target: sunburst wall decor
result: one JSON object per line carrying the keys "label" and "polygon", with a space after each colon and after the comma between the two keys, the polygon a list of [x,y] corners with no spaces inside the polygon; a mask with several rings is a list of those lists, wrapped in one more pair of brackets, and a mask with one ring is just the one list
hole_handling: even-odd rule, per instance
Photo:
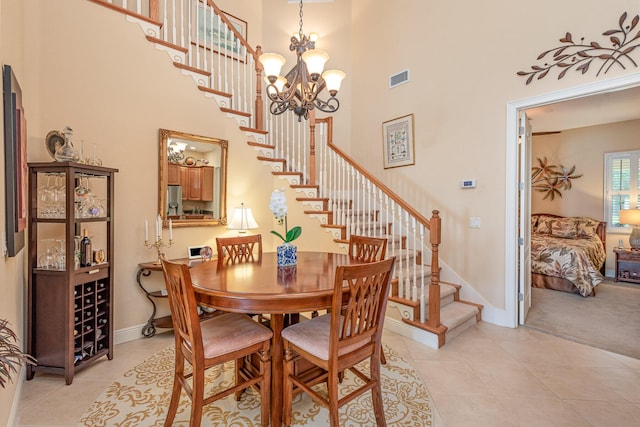
{"label": "sunburst wall decor", "polygon": [[532,167],[531,184],[533,190],[540,192],[545,193],[543,200],[548,198],[553,201],[556,196],[562,197],[562,192],[572,188],[572,180],[582,177],[582,174],[575,174],[575,165],[570,168],[560,165],[549,164],[545,156],[543,159],[537,158],[538,165]]}

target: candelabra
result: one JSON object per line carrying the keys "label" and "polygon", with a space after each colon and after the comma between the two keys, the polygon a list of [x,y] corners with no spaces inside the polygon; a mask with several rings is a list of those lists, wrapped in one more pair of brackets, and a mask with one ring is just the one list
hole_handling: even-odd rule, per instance
{"label": "candelabra", "polygon": [[150,249],[151,248],[155,247],[157,252],[157,260],[153,263],[157,265],[161,264],[161,260],[160,258],[161,252],[161,248],[166,247],[166,248],[171,247],[173,242],[171,238],[169,240],[167,245],[163,240],[161,236],[154,242],[150,242],[147,240],[145,240],[145,246]]}
{"label": "candelabra", "polygon": [[169,248],[172,244],[172,235],[172,219],[169,220],[169,239],[167,245],[163,240],[162,235],[163,221],[160,215],[157,215],[155,222],[155,242],[149,242],[148,222],[145,218],[145,247],[149,248],[155,247],[157,252],[157,259],[154,263],[156,266],[161,264],[160,254],[161,256],[161,248],[164,247]]}

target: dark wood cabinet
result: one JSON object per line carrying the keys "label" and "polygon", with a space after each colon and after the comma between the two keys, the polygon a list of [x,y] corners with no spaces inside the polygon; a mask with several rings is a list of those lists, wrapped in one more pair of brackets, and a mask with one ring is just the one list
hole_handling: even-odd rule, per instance
{"label": "dark wood cabinet", "polygon": [[621,281],[635,283],[640,283],[640,250],[616,248],[614,251],[616,259],[615,262],[615,281]]}
{"label": "dark wood cabinet", "polygon": [[[116,169],[69,162],[29,163],[29,238],[28,261],[28,319],[27,342],[28,352],[37,359],[37,365],[27,367],[27,380],[32,379],[36,371],[64,375],[67,384],[71,384],[75,372],[88,366],[101,357],[113,358],[113,278],[114,260],[113,241],[114,235],[113,212],[114,176]],[[77,246],[84,229],[91,230],[93,245],[93,264],[86,267],[79,267]]]}

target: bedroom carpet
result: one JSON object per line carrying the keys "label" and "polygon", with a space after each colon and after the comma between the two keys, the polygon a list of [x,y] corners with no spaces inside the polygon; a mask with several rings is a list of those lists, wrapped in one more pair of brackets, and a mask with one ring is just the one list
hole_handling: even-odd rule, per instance
{"label": "bedroom carpet", "polygon": [[628,356],[640,359],[640,286],[635,287],[605,282],[600,284],[596,288],[597,293],[595,297],[584,297],[574,294],[545,289],[532,288],[532,305],[524,326],[566,339]]}

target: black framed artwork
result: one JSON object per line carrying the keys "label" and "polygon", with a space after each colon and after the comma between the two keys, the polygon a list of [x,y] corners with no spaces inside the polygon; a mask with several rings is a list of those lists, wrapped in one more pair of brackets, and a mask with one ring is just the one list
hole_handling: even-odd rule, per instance
{"label": "black framed artwork", "polygon": [[26,150],[26,122],[24,110],[22,104],[22,92],[11,66],[4,64],[2,73],[3,85],[4,128],[5,150],[5,188],[6,210],[6,238],[8,255],[13,258],[24,248],[25,240],[25,231],[27,220],[27,173]]}

